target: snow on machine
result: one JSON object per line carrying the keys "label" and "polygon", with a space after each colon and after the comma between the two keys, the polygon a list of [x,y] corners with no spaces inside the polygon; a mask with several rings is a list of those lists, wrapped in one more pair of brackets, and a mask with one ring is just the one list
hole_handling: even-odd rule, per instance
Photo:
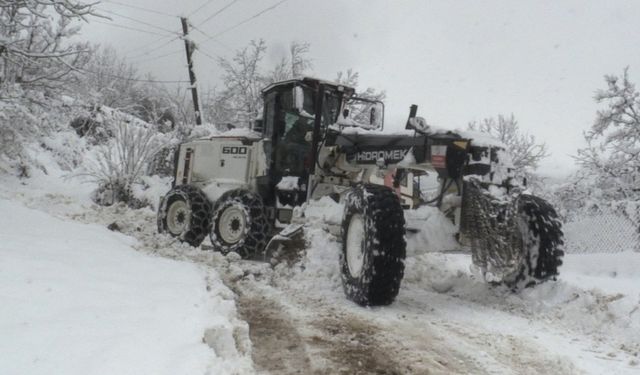
{"label": "snow on machine", "polygon": [[[246,259],[264,252],[268,243],[277,244],[299,234],[304,220],[296,209],[308,201],[328,196],[344,205],[340,234],[341,245],[340,268],[346,297],[361,305],[384,305],[392,303],[398,293],[403,276],[406,247],[404,210],[430,204],[439,207],[457,226],[459,243],[471,248],[473,263],[481,269],[487,280],[518,289],[555,277],[562,262],[563,233],[556,212],[545,200],[526,193],[516,182],[504,148],[483,139],[431,128],[423,118],[416,117],[417,106],[412,106],[405,130],[394,133],[383,133],[384,104],[356,97],[354,88],[309,77],[272,84],[263,90],[264,112],[251,131],[232,133],[182,143],[177,151],[173,187],[162,199],[158,214],[158,229],[194,246],[199,246],[208,235],[214,249],[223,253],[236,252]],[[428,173],[437,174],[440,188],[435,197],[425,201],[412,181]]]}

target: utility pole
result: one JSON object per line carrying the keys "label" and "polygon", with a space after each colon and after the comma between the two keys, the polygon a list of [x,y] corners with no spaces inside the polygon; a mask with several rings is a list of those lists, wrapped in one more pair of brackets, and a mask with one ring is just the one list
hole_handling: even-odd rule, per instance
{"label": "utility pole", "polygon": [[191,87],[192,97],[195,112],[196,120],[196,125],[201,125],[202,121],[196,85],[196,79],[195,74],[193,68],[193,62],[192,57],[193,49],[194,45],[188,37],[188,25],[186,17],[181,17],[181,20],[184,38],[186,54],[188,66],[188,70]]}

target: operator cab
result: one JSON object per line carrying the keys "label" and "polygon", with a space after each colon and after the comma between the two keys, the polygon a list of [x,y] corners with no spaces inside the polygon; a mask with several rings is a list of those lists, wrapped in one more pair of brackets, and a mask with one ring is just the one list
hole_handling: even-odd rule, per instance
{"label": "operator cab", "polygon": [[[310,78],[305,78],[274,83],[263,90],[264,109],[261,132],[265,141],[265,151],[269,164],[269,176],[271,188],[278,186],[278,190],[291,190],[286,193],[278,194],[279,204],[295,206],[305,202],[309,174],[313,172],[315,159],[314,154],[317,150],[317,143],[321,141],[321,136],[328,126],[336,122],[342,108],[344,98],[352,96],[354,92],[353,88]],[[322,100],[317,100],[322,92]],[[317,119],[316,113],[322,114]]]}
{"label": "operator cab", "polygon": [[302,78],[275,83],[262,90],[264,109],[261,128],[255,130],[262,133],[269,170],[262,182],[263,196],[267,205],[274,204],[281,207],[291,207],[301,205],[307,198],[309,176],[315,172],[317,154],[321,143],[325,140],[330,126],[344,127],[349,126],[361,126],[368,129],[381,128],[384,114],[382,103],[355,97],[355,89],[341,84],[310,78]]}

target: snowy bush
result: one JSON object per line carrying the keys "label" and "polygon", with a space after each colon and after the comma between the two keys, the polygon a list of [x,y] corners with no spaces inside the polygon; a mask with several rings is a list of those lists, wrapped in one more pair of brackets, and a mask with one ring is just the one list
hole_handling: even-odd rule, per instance
{"label": "snowy bush", "polygon": [[110,205],[116,202],[124,202],[132,206],[142,206],[146,204],[134,198],[132,190],[133,184],[140,181],[141,176],[145,173],[150,162],[162,146],[160,139],[155,131],[147,127],[119,122],[113,126],[113,138],[107,144],[97,146],[97,154],[96,159],[90,166],[86,174],[99,184],[94,194],[94,200],[100,205]]}
{"label": "snowy bush", "polygon": [[37,160],[38,154],[43,150],[52,151],[55,161],[66,170],[70,170],[70,165],[77,165],[82,144],[75,144],[75,139],[69,139],[71,132],[65,133],[67,120],[79,109],[69,106],[38,91],[23,91],[20,87],[16,86],[11,88],[5,88],[2,94],[8,97],[0,101],[0,171],[19,175],[23,177],[28,177],[32,168],[44,169]]}
{"label": "snowy bush", "polygon": [[98,144],[103,143],[114,135],[109,128],[105,128],[102,123],[99,122],[90,116],[82,115],[81,116],[74,118],[70,123],[71,128],[73,128],[79,137],[87,137],[92,144]]}
{"label": "snowy bush", "polygon": [[33,115],[29,109],[24,106],[10,102],[0,102],[0,152],[10,159],[21,157],[22,145],[24,141],[35,136],[38,132],[38,124],[39,120],[37,116]]}

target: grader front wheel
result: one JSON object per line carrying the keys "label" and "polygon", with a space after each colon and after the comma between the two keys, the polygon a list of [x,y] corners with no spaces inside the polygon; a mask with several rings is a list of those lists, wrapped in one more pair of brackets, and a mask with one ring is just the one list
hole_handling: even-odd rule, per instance
{"label": "grader front wheel", "polygon": [[529,287],[555,277],[559,274],[558,269],[562,265],[563,251],[563,234],[559,218],[553,207],[545,200],[535,196],[524,194],[518,198],[517,206],[518,218],[518,227],[520,231],[526,253],[518,271],[514,274],[513,278],[506,280],[506,284],[515,289],[520,289],[524,287]]}
{"label": "grader front wheel", "polygon": [[342,251],[340,255],[340,266],[344,290],[347,298],[363,306],[387,305],[393,302],[398,293],[404,272],[404,260],[406,256],[405,225],[403,210],[396,194],[387,187],[375,185],[362,185],[353,189],[347,196],[341,231],[342,241]]}

